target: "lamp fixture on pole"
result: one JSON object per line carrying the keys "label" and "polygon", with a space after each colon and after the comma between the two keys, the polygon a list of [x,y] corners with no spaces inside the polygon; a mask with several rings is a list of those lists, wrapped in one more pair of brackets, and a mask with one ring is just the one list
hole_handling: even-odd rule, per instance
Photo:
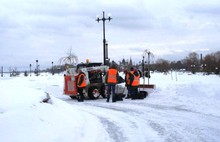
{"label": "lamp fixture on pole", "polygon": [[110,21],[112,19],[109,15],[109,17],[105,17],[105,13],[103,10],[103,17],[101,18],[97,17],[96,21],[98,22],[101,21],[103,22],[103,64],[106,65],[106,51],[107,53],[106,49],[107,51],[106,46],[105,31],[105,22],[106,20]]}

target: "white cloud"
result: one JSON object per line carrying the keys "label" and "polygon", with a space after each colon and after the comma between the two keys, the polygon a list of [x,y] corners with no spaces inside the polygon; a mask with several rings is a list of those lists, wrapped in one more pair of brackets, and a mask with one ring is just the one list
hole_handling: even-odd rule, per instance
{"label": "white cloud", "polygon": [[[50,0],[46,1],[42,0],[20,0],[19,3],[15,0],[0,0],[0,45],[1,49],[0,56],[0,66],[21,65],[25,66],[33,62],[37,59],[41,60],[41,65],[47,67],[53,60],[55,64],[57,59],[65,55],[66,51],[72,46],[73,50],[78,57],[80,62],[90,59],[90,61],[102,61],[103,55],[102,50],[102,24],[95,21],[97,13],[101,16],[104,9],[106,15],[111,12],[112,21],[106,23],[106,39],[109,44],[109,58],[117,61],[123,58],[134,58],[134,60],[140,60],[144,50],[149,49],[159,58],[165,57],[168,59],[178,59],[192,51],[196,51],[204,53],[214,52],[219,50],[220,23],[219,14],[219,8],[220,2],[214,0],[206,1],[202,1],[198,4],[194,1],[187,0],[183,1],[172,0],[166,1],[158,0],[142,1],[131,0],[127,1],[119,0],[111,0],[107,1],[99,0],[92,1],[86,0]],[[20,60],[16,60],[6,57],[11,55]]]}

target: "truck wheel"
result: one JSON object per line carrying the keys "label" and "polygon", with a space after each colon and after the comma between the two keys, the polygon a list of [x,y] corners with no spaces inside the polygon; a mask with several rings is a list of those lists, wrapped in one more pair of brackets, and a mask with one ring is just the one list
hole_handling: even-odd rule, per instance
{"label": "truck wheel", "polygon": [[90,87],[88,91],[88,95],[90,99],[98,99],[100,95],[100,93],[98,87],[92,86],[94,87]]}

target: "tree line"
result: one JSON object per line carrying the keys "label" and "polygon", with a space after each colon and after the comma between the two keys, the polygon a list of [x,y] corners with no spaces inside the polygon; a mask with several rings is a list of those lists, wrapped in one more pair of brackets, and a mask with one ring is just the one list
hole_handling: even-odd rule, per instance
{"label": "tree line", "polygon": [[170,61],[162,59],[158,59],[155,63],[151,65],[151,70],[156,71],[163,72],[167,72],[171,70],[179,70],[190,71],[193,73],[200,72],[204,72],[207,74],[216,73],[214,74],[219,74],[220,66],[220,51],[215,52],[210,54],[208,54],[203,57],[202,54],[197,54],[199,53],[193,52],[189,53],[187,57],[184,59],[177,61]]}
{"label": "tree line", "polygon": [[203,72],[207,74],[216,73],[214,74],[219,74],[220,66],[220,51],[218,51],[207,55],[203,57],[202,54],[197,54],[199,53],[193,52],[189,53],[184,59],[176,61],[171,61],[163,59],[159,59],[155,61],[148,66],[148,61],[146,62],[141,61],[137,64],[134,65],[132,61],[132,59],[127,60],[127,62],[124,58],[122,61],[119,61],[119,65],[118,66],[120,71],[127,69],[132,66],[137,68],[142,71],[148,71],[148,69],[152,71],[164,72],[165,73],[172,70],[185,71],[189,71],[193,73],[193,74],[197,72]]}
{"label": "tree line", "polygon": [[[219,74],[220,68],[220,51],[218,51],[213,53],[205,55],[204,57],[200,54],[193,52],[189,53],[184,59],[176,61],[171,61],[163,59],[158,59],[154,62],[149,64],[151,65],[149,67],[146,61],[143,65],[143,62],[139,62],[138,64],[133,64],[132,59],[126,60],[124,59],[118,63],[114,61],[113,61],[108,65],[113,64],[117,64],[119,70],[120,71],[124,71],[122,70],[128,69],[133,66],[141,70],[143,69],[147,72],[148,68],[152,71],[164,72],[165,73],[172,70],[185,71],[189,71],[193,73],[199,72],[203,72],[207,74],[216,73],[214,74]],[[48,68],[43,71],[54,73],[59,73],[65,71],[66,65],[68,65],[71,67],[75,66],[71,64],[66,64],[64,65],[60,65],[56,66],[56,64],[53,68]],[[71,60],[70,55],[72,55],[72,53],[70,53],[65,59]],[[76,55],[75,57],[74,55],[74,59],[77,59]],[[65,63],[67,62],[62,62]]]}
{"label": "tree line", "polygon": [[[112,61],[112,64],[117,64],[119,71],[122,71],[131,67],[135,67],[142,71],[142,70],[147,71],[148,71],[148,69],[152,71],[164,72],[165,73],[172,70],[176,70],[189,71],[193,73],[199,72],[203,72],[207,74],[213,74],[211,73],[219,74],[220,70],[220,51],[218,51],[213,53],[205,55],[204,57],[200,54],[193,52],[189,53],[184,59],[176,61],[171,61],[163,59],[159,59],[152,63],[151,62],[149,67],[147,63],[143,61],[136,64],[134,65],[131,58],[128,60],[123,59],[123,60],[118,62],[118,64],[114,61]],[[68,52],[66,57],[64,57],[60,58],[59,63],[60,61],[60,65],[55,65],[50,68],[45,69],[38,72],[34,71],[32,72],[34,73],[38,75],[39,72],[49,72],[53,74],[58,73],[65,71],[67,65],[71,67],[76,66],[73,64],[76,64],[78,60],[77,56],[73,53],[71,49],[70,48],[70,52]],[[9,68],[10,76],[17,76],[21,73],[15,68],[16,69]],[[30,75],[32,71],[28,72],[29,71],[25,71],[23,75],[28,76],[29,73]],[[3,76],[3,66],[1,69],[1,76]]]}

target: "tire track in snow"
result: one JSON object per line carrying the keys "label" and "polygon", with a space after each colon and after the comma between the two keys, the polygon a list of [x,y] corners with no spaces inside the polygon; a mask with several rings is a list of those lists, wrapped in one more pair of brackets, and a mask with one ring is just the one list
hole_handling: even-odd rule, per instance
{"label": "tire track in snow", "polygon": [[103,117],[97,116],[96,115],[97,119],[98,117],[99,119],[105,128],[110,137],[111,138],[116,142],[123,142],[127,141],[127,138],[125,137],[123,132],[121,130],[120,132],[120,127],[116,125],[114,125],[116,124]]}
{"label": "tire track in snow", "polygon": [[[98,113],[93,113],[96,117],[100,117],[102,122],[104,119],[104,123],[107,119],[109,125],[108,126],[110,127],[113,125],[117,125],[114,123],[118,123],[121,120],[121,121],[125,120],[127,124],[130,124],[130,129],[132,129],[134,130],[134,134],[136,133],[140,133],[140,131],[143,131],[147,129],[154,131],[155,134],[153,135],[158,135],[162,137],[164,137],[165,136],[167,132],[165,128],[156,121],[152,119],[145,117],[140,117],[143,115],[150,112],[145,107],[141,107],[137,104],[129,103],[123,106],[118,106],[117,104],[113,105],[109,105],[105,103],[98,103],[94,104],[94,103],[87,102],[83,104],[85,104],[89,107],[93,107],[93,110],[98,108],[101,109],[105,109],[106,112],[110,111],[111,115],[114,115],[115,112],[117,112],[124,115],[128,117],[127,119],[121,119],[118,122],[113,123],[106,118],[105,118],[101,116],[105,116],[103,114],[99,115],[96,114]],[[149,138],[149,135],[147,135],[142,137],[140,141],[156,141],[154,140],[150,140],[153,138]],[[109,128],[111,129],[107,129],[107,131],[111,133],[113,129]],[[142,108],[140,109],[136,109],[137,107]],[[116,138],[116,141],[121,140]],[[140,126],[141,125],[144,127],[140,128]],[[88,111],[88,113],[90,113],[92,112]],[[145,133],[143,133],[143,135],[147,134]],[[175,139],[173,138],[169,137],[171,138],[169,139]]]}
{"label": "tire track in snow", "polygon": [[[168,142],[189,141],[193,141],[197,142],[202,141],[216,141],[216,132],[220,132],[219,128],[213,125],[219,126],[220,120],[218,116],[212,116],[186,108],[184,106],[172,104],[168,105],[164,104],[154,104],[139,100],[135,101],[128,100],[128,101],[114,103],[107,103],[102,100],[97,100],[97,102],[91,101],[86,101],[81,104],[75,102],[71,103],[73,101],[68,101],[68,103],[72,104],[74,103],[80,110],[85,111],[94,115],[98,118],[107,132],[109,136],[116,142],[121,141],[137,141],[141,142],[150,141],[163,141]],[[134,139],[136,134],[140,138]],[[212,124],[207,123],[210,120]],[[127,126],[124,125],[126,122]],[[145,133],[141,131],[146,131]]]}
{"label": "tire track in snow", "polygon": [[[119,125],[120,123],[120,121],[114,121],[110,119],[112,118],[104,117],[105,115],[98,113],[97,113],[92,110],[91,111],[86,109],[86,110],[82,108],[79,108],[79,109],[92,115],[99,119],[109,136],[113,141],[118,142],[124,142],[128,141],[128,139],[126,135],[123,131]],[[101,109],[105,109],[108,110],[109,108],[105,107],[107,108],[102,107]],[[133,121],[131,124],[134,126],[134,125]],[[115,111],[119,111],[117,110],[112,110]],[[92,107],[96,107],[98,106],[94,106]],[[99,106],[98,108],[100,108]],[[121,120],[120,118],[119,120]]]}
{"label": "tire track in snow", "polygon": [[[175,106],[155,104],[139,103],[134,102],[134,104],[130,102],[125,102],[127,103],[122,105],[124,106],[116,106],[119,104],[112,106],[103,106],[100,103],[96,104],[92,104],[94,107],[94,105],[102,108],[110,109],[126,113],[132,115],[136,115],[137,117],[137,121],[138,121],[142,120],[143,122],[148,124],[156,133],[157,131],[158,136],[167,142],[186,141],[208,141],[214,137],[215,137],[215,132],[219,130],[208,123],[206,122],[211,120],[211,121],[216,123],[217,126],[219,121],[220,123],[220,120],[218,116],[209,115],[199,112],[194,111],[183,106]],[[209,128],[213,128],[212,135],[211,133],[212,136],[207,135],[207,132],[211,129]],[[135,108],[140,108],[138,109]],[[150,116],[148,117],[145,116]]]}
{"label": "tire track in snow", "polygon": [[[106,117],[105,118],[103,114],[96,113],[95,111],[92,111],[96,109],[94,107],[97,107],[90,104],[88,105],[87,103],[79,104],[80,105],[75,105],[75,102],[74,103],[71,99],[70,101],[68,100],[64,100],[68,103],[72,105],[74,105],[74,107],[77,107],[77,109],[90,114],[94,116],[98,119],[100,120],[100,122],[103,126],[108,134],[110,138],[111,139],[115,142],[124,142],[128,141],[127,137],[125,136],[120,127],[117,123],[113,121]],[[86,107],[88,108],[82,107],[79,106],[83,105],[86,104]],[[102,108],[98,107],[98,108],[103,109],[110,109],[108,108]],[[92,106],[93,108],[91,109]]]}
{"label": "tire track in snow", "polygon": [[[96,104],[86,103],[86,105],[91,106],[102,109],[105,109],[109,111],[113,111],[115,113],[119,113],[122,115],[124,115],[125,119],[119,119],[117,123],[121,121],[125,121],[125,123],[129,126],[126,130],[130,129],[131,131],[128,135],[127,133],[125,134],[128,138],[130,133],[132,136],[131,140],[128,141],[141,141],[139,142],[145,141],[161,141],[161,139],[159,140],[157,136],[156,137],[157,133],[163,134],[165,129],[157,123],[152,121],[150,121],[144,117],[140,117],[143,113],[143,108],[142,110],[134,109],[137,108],[133,105],[135,104],[129,104],[133,106],[134,107],[128,107],[127,105],[123,106],[118,106],[118,104],[113,105],[109,105],[105,103],[98,103]],[[151,136],[151,134],[153,135],[154,137]],[[113,112],[112,115],[114,115]],[[156,132],[151,132],[154,131]],[[150,135],[149,133],[150,131]]]}
{"label": "tire track in snow", "polygon": [[111,121],[107,118],[92,111],[90,110],[92,109],[88,109],[84,107],[79,107],[82,105],[84,104],[82,104],[76,105],[75,102],[67,100],[66,102],[72,105],[75,105],[73,106],[78,108],[77,109],[84,112],[92,115],[97,118],[105,129],[107,133],[108,134],[110,139],[115,142],[124,142],[128,141],[126,137],[122,131],[121,132],[120,126],[119,126],[115,123],[112,121]]}
{"label": "tire track in snow", "polygon": [[[103,126],[111,139],[112,138],[114,142],[136,141],[142,142],[152,138],[147,138],[147,136],[145,130],[149,131],[148,128],[149,126],[144,123],[141,123],[144,121],[138,117],[141,114],[138,112],[136,112],[131,109],[123,109],[114,105],[111,103],[108,104],[104,103],[98,103],[99,105],[87,102],[86,102],[77,107],[77,109],[91,114],[98,118],[103,125]],[[79,107],[82,106],[83,104],[83,107]]]}
{"label": "tire track in snow", "polygon": [[[148,125],[153,129],[151,130],[153,130],[160,136],[165,136],[167,132],[165,128],[166,127],[164,127],[157,122],[159,121],[155,121],[151,119],[149,119],[145,117],[141,117],[141,115],[145,115],[145,113],[149,113],[149,111],[147,111],[145,107],[141,107],[141,109],[135,109],[137,104],[130,104],[129,102],[129,105],[135,105],[134,109],[133,107],[129,107],[129,108],[126,106],[121,107],[117,106],[111,106],[110,108],[107,106],[103,106],[99,104],[95,104],[94,106],[104,108],[113,110],[121,112],[128,114],[129,114],[134,117],[137,117],[133,120],[140,121],[141,121]],[[137,125],[136,128],[138,129]],[[135,122],[132,123],[135,124]]]}

